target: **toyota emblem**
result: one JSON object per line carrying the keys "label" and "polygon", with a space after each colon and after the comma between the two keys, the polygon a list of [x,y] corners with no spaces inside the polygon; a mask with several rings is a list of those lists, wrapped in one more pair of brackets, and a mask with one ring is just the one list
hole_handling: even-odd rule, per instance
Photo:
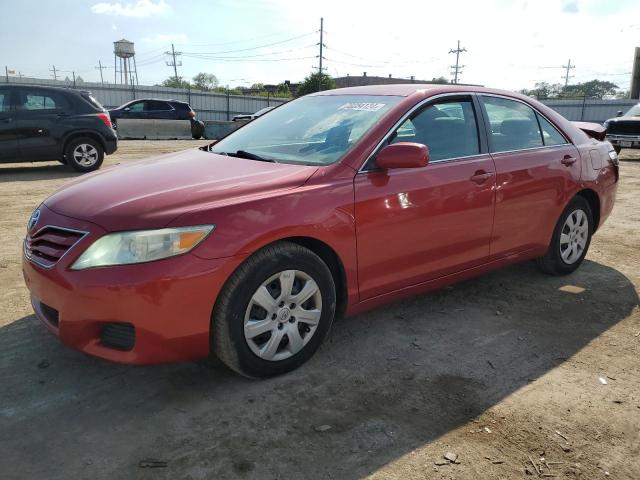
{"label": "toyota emblem", "polygon": [[33,231],[37,224],[40,217],[40,210],[36,209],[32,214],[28,222],[28,231]]}

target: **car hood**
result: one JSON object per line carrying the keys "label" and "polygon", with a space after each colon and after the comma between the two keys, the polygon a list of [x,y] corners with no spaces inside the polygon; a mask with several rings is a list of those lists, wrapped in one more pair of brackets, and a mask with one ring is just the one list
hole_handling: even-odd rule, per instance
{"label": "car hood", "polygon": [[45,205],[56,213],[94,223],[109,231],[155,228],[162,228],[184,213],[196,211],[200,208],[215,208],[216,203],[226,204],[242,198],[295,188],[303,184],[318,168],[311,166],[278,164],[219,155],[195,149],[112,167],[92,174],[85,175],[61,188],[45,201]]}
{"label": "car hood", "polygon": [[613,123],[620,122],[636,122],[640,123],[640,117],[636,116],[622,116],[618,117],[614,117],[607,120],[607,122]]}

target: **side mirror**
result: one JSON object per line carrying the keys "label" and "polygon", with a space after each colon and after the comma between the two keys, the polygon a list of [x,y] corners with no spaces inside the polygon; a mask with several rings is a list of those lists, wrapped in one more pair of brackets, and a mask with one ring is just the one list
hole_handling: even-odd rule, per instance
{"label": "side mirror", "polygon": [[126,112],[129,112],[130,110],[130,108],[129,107],[125,107],[123,110]]}
{"label": "side mirror", "polygon": [[386,169],[411,168],[417,168],[426,166],[429,161],[429,156],[428,147],[422,144],[406,142],[400,142],[394,144],[388,145],[379,152],[376,158],[376,163],[379,168]]}
{"label": "side mirror", "polygon": [[623,111],[617,111],[616,116],[616,117],[620,117],[623,116]]}

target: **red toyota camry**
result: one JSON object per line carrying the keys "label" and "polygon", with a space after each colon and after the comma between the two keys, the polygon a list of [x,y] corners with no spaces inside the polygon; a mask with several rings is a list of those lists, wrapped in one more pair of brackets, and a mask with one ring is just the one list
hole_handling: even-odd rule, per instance
{"label": "red toyota camry", "polygon": [[300,98],[271,111],[210,146],[120,166],[82,177],[51,195],[31,216],[24,245],[23,271],[37,317],[68,346],[111,361],[140,364],[192,360],[214,354],[239,373],[257,378],[284,373],[304,363],[318,348],[337,314],[352,314],[394,300],[449,284],[515,262],[535,258],[543,271],[560,276],[572,272],[583,262],[592,236],[612,211],[618,180],[617,155],[596,126],[576,126],[535,100],[517,94],[477,87],[421,85],[388,85],[331,90]]}

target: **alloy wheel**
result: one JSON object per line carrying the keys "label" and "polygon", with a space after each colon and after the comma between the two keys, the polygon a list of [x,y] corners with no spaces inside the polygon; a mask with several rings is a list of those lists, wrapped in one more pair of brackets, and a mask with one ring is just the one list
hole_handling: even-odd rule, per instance
{"label": "alloy wheel", "polygon": [[72,153],[75,163],[81,166],[86,167],[90,167],[96,164],[98,160],[99,156],[98,150],[92,145],[83,143],[76,146]]}

